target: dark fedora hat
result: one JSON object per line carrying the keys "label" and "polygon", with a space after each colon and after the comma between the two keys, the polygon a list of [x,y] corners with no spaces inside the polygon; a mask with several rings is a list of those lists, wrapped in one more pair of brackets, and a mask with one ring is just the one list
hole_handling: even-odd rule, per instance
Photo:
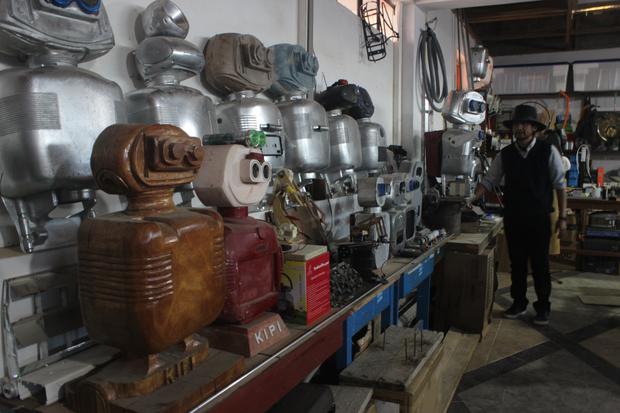
{"label": "dark fedora hat", "polygon": [[514,108],[512,119],[507,121],[504,121],[503,124],[506,128],[512,129],[513,123],[529,123],[533,125],[540,131],[546,129],[546,125],[540,122],[539,122],[536,109],[535,107],[528,105],[519,105]]}

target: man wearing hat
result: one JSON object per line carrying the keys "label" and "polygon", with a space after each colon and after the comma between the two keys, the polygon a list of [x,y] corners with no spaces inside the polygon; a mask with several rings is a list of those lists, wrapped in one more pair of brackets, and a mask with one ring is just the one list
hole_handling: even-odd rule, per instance
{"label": "man wearing hat", "polygon": [[536,138],[536,133],[545,129],[545,125],[538,121],[536,109],[528,105],[520,105],[515,108],[512,120],[504,122],[505,126],[512,129],[515,142],[502,150],[494,160],[488,173],[476,189],[473,201],[480,198],[487,191],[491,191],[504,179],[504,227],[511,263],[511,295],[514,303],[505,313],[505,317],[513,319],[526,313],[528,302],[526,297],[527,287],[528,260],[531,264],[538,301],[533,304],[536,311],[534,323],[540,325],[548,324],[550,305],[551,282],[549,268],[549,245],[551,233],[551,223],[550,214],[553,210],[553,190],[557,193],[559,216],[556,231],[566,231],[566,199],[563,164],[560,154],[556,148]]}

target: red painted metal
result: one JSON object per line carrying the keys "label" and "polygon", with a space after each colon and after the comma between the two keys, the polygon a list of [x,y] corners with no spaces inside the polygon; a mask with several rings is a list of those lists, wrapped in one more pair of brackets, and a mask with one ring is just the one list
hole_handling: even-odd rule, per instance
{"label": "red painted metal", "polygon": [[349,314],[345,314],[317,333],[297,348],[281,358],[278,362],[271,366],[259,375],[242,386],[229,396],[214,406],[209,411],[215,413],[261,413],[266,411],[304,379],[309,374],[338,350],[343,345],[343,328],[342,324]]}
{"label": "red painted metal", "polygon": [[247,323],[277,305],[283,262],[283,258],[274,227],[267,223],[247,216],[247,208],[223,208],[221,212],[224,216],[224,233],[226,257],[226,296],[224,308],[218,319],[230,323]]}

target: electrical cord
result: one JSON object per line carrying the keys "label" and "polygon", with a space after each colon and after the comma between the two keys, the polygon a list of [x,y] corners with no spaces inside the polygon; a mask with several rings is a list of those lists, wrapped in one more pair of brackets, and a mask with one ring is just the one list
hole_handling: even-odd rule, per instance
{"label": "electrical cord", "polygon": [[427,22],[426,29],[421,31],[421,33],[418,45],[417,62],[421,77],[422,88],[424,95],[428,100],[432,109],[440,113],[442,103],[447,96],[448,90],[448,86],[444,56],[440,45],[434,32]]}

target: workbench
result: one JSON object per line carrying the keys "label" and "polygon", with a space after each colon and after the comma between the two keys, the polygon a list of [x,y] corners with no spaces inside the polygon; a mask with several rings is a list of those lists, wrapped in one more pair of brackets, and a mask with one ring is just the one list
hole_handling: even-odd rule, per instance
{"label": "workbench", "polygon": [[[443,254],[444,246],[451,240],[447,237],[416,258],[393,258],[383,266],[382,271],[385,275],[385,282],[376,284],[344,307],[333,309],[313,326],[306,326],[287,323],[290,334],[286,340],[251,357],[244,360],[245,372],[231,382],[214,382],[212,391],[204,394],[204,399],[188,412],[263,412],[267,410],[332,356],[347,366],[353,357],[351,336],[380,314],[382,331],[398,321],[398,299],[417,291],[418,308],[417,317],[428,327],[429,311],[430,281],[434,266]],[[53,411],[71,413],[66,407],[56,403]],[[34,410],[38,404],[33,400],[18,403],[28,405]],[[180,378],[177,384],[183,386],[186,380],[191,380],[191,374]]]}
{"label": "workbench", "polygon": [[473,253],[479,253],[486,249],[489,244],[493,243],[497,236],[503,227],[503,219],[497,219],[493,221],[466,222],[461,224],[461,233],[451,238],[446,245],[446,249],[450,250]]}
{"label": "workbench", "polygon": [[440,259],[442,248],[451,238],[446,238],[415,259],[407,258],[393,258],[384,265],[382,270],[386,276],[384,283],[379,285],[375,294],[356,301],[351,309],[351,313],[344,323],[343,330],[344,342],[343,346],[336,355],[336,364],[338,369],[345,368],[353,361],[353,336],[377,316],[381,316],[381,331],[398,322],[399,300],[417,289],[417,315],[424,328],[428,328],[430,311],[430,297],[431,277],[435,264]]}
{"label": "workbench", "polygon": [[[204,412],[262,412],[268,409],[334,354],[344,368],[352,362],[352,335],[380,314],[382,323],[382,331],[395,324],[398,318],[398,300],[417,289],[418,317],[424,325],[428,326],[429,311],[430,281],[434,266],[441,256],[444,247],[451,238],[446,238],[415,259],[407,258],[395,258],[388,261],[381,270],[385,276],[385,282],[377,284],[345,306],[333,310],[312,326],[305,326],[288,323],[290,334],[288,339],[250,358],[245,358],[245,372],[230,383],[215,382],[213,390],[204,396],[204,400],[189,411],[193,413]],[[189,375],[180,378],[178,384],[182,386],[185,380],[192,380]],[[58,405],[58,411],[70,412],[62,406]]]}
{"label": "workbench", "polygon": [[307,327],[288,324],[292,336],[287,342],[251,358],[246,360],[246,373],[235,381],[223,388],[190,411],[191,413],[206,412],[227,412],[242,411],[246,413],[265,411],[318,367],[333,354],[338,353],[336,359],[348,365],[353,357],[351,336],[380,313],[382,320],[382,330],[396,323],[398,314],[398,296],[418,287],[418,315],[428,326],[430,285],[430,278],[434,264],[441,255],[442,248],[450,239],[446,238],[415,259],[403,258],[393,258],[384,265],[385,283],[378,284],[344,307],[332,310],[326,317],[313,326]]}
{"label": "workbench", "polygon": [[[605,200],[588,198],[573,198],[569,197],[567,200],[567,208],[574,210],[579,218],[578,237],[579,238],[584,235],[588,224],[588,215],[590,211],[595,210],[613,211],[620,212],[620,201]],[[562,247],[561,251],[565,253],[574,253],[579,256],[591,256],[620,258],[620,252],[606,251],[589,250],[581,248],[567,247]]]}

